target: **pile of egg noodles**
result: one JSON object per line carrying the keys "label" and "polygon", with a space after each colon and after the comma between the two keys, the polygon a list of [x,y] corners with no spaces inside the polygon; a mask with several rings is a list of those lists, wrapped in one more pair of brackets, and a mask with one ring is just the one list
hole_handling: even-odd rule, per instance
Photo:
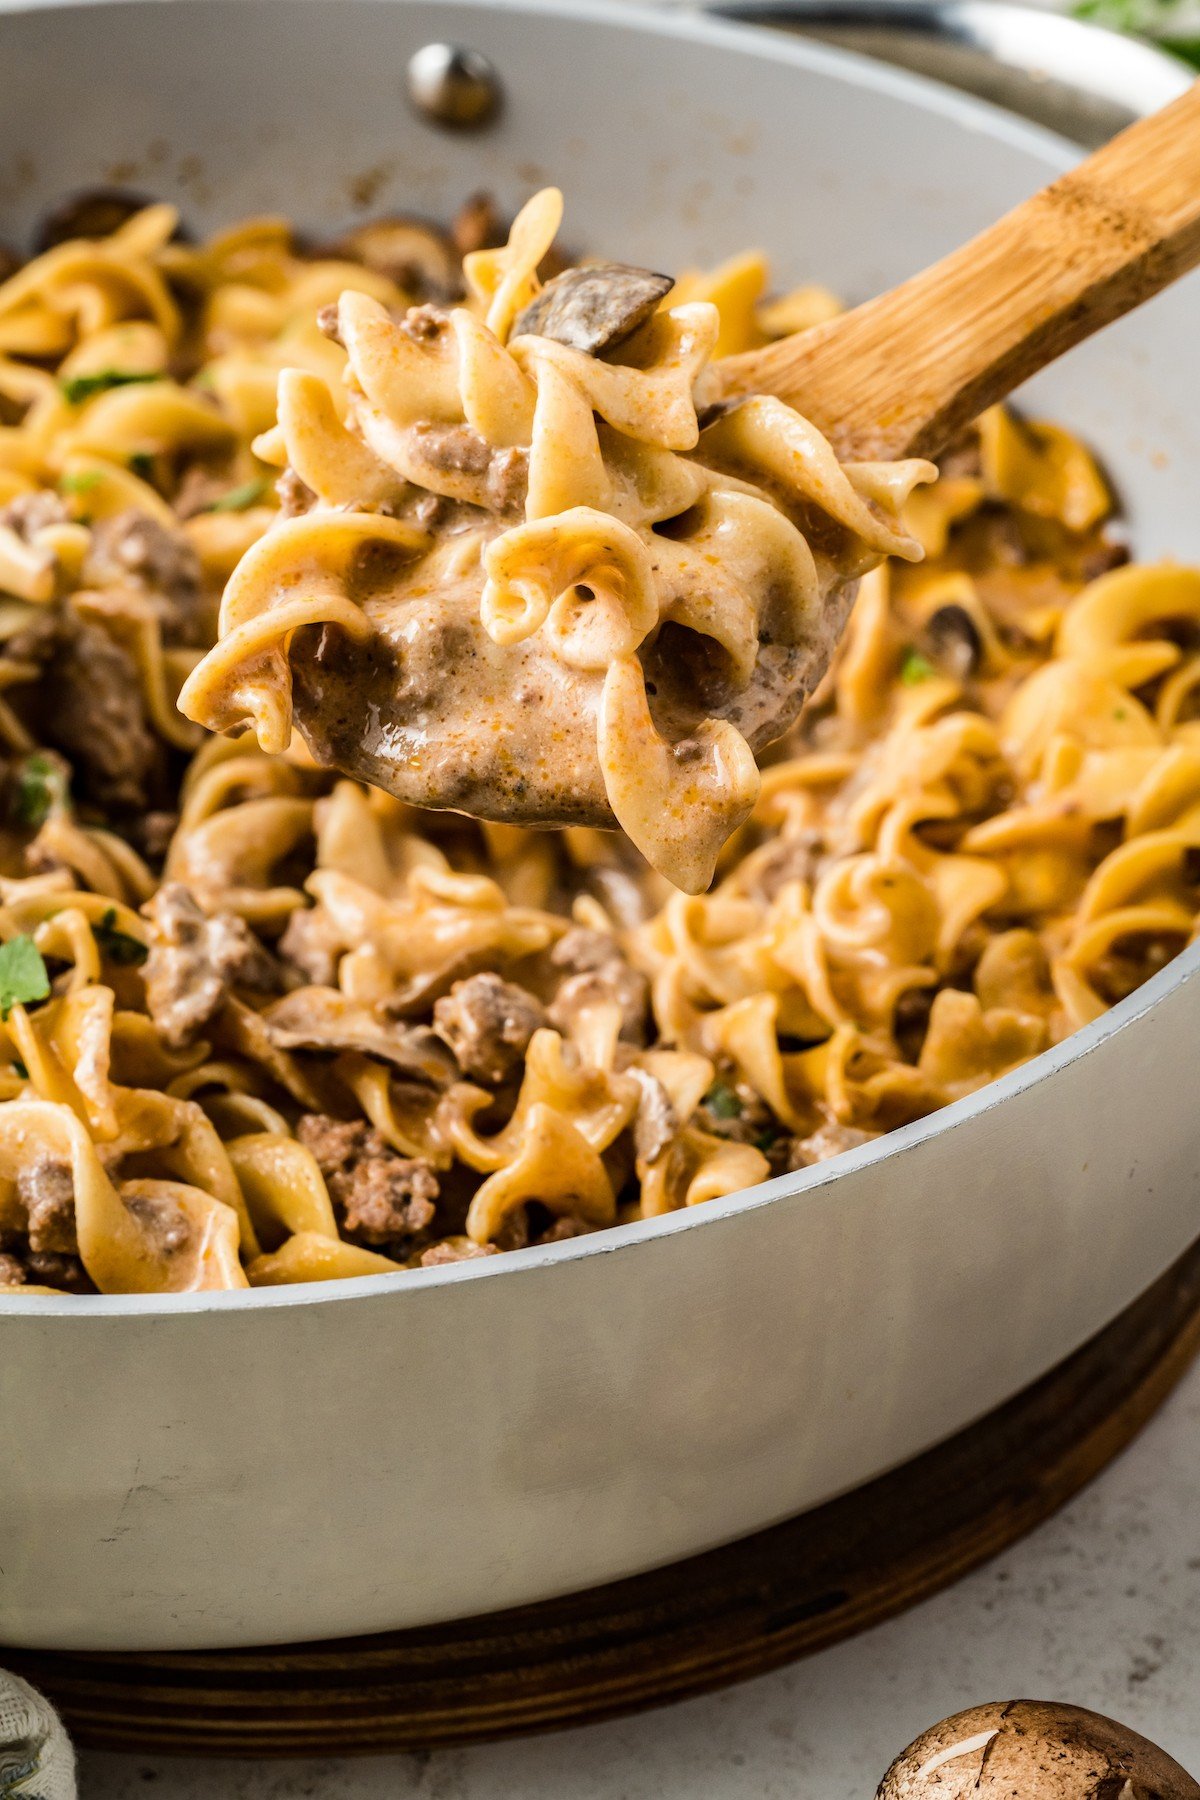
{"label": "pile of egg noodles", "polygon": [[[866,574],[836,661],[789,737],[766,754],[752,807],[720,851],[708,892],[676,890],[623,835],[575,825],[552,833],[425,810],[317,767],[298,736],[211,735],[179,713],[178,696],[216,642],[220,594],[248,552],[306,516],[312,492],[279,458],[278,394],[343,394],[347,349],[316,322],[325,307],[398,320],[411,305],[486,310],[460,281],[461,255],[496,255],[504,234],[477,201],[446,235],[415,224],[313,246],[281,219],[252,219],[199,245],[181,239],[173,209],[155,204],[49,243],[0,284],[0,1287],[22,1292],[185,1292],[420,1269],[572,1237],[714,1199],[842,1152],[972,1092],[1106,1011],[1190,942],[1200,904],[1200,572],[1125,563],[1106,482],[1085,449],[1056,426],[989,412],[889,527],[901,552]],[[669,307],[712,309],[711,352],[739,351],[830,315],[837,303],[815,286],[771,300],[761,256],[679,277]]]}

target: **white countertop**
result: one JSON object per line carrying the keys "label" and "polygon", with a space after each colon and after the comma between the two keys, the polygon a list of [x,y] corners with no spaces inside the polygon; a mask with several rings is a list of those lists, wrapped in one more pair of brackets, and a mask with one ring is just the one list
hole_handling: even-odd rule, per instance
{"label": "white countertop", "polygon": [[257,1764],[85,1756],[79,1792],[90,1800],[403,1800],[841,1800],[868,1800],[891,1757],[931,1722],[973,1703],[1027,1696],[1071,1701],[1113,1715],[1155,1740],[1200,1775],[1200,1363],[1156,1419],[1120,1460],[1044,1527],[1000,1558],[903,1617],[781,1672],[710,1697],[616,1723],[467,1751],[379,1758]]}

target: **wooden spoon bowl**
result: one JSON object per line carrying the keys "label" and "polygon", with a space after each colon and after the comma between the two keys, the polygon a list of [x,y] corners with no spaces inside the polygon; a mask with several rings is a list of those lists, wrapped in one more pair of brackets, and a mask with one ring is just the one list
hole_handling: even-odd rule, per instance
{"label": "wooden spoon bowl", "polygon": [[[702,376],[698,399],[704,406],[769,393],[795,407],[827,435],[842,461],[891,459],[935,453],[982,411],[1081,340],[1138,305],[1200,261],[1200,88],[1199,83],[1171,105],[1131,128],[959,250],[890,292],[820,327],[711,366]],[[366,604],[377,634],[366,649],[335,642],[328,633],[304,633],[292,647],[297,722],[318,758],[408,800],[521,823],[614,825],[594,747],[601,677],[561,665],[537,638],[499,650],[479,626],[477,593],[402,614],[382,600]],[[849,584],[828,595],[821,630],[803,648],[761,647],[751,684],[726,702],[697,704],[696,717],[728,717],[756,753],[791,727],[833,655],[855,593]],[[656,652],[652,645],[641,652],[649,674]]]}

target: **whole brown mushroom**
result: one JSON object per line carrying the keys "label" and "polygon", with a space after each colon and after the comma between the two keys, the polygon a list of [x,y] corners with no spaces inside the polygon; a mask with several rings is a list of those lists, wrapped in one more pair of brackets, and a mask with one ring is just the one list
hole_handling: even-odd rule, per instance
{"label": "whole brown mushroom", "polygon": [[407,292],[420,300],[443,300],[456,298],[461,292],[460,258],[449,238],[439,230],[419,220],[401,217],[381,217],[359,225],[343,235],[331,248],[331,253],[359,262],[390,279]]}
{"label": "whole brown mushroom", "polygon": [[1200,1800],[1200,1786],[1174,1759],[1144,1737],[1113,1720],[1068,1704],[1029,1700],[982,1704],[940,1722],[921,1735],[894,1761],[877,1790],[876,1800]]}
{"label": "whole brown mushroom", "polygon": [[[36,229],[33,246],[34,254],[40,254],[64,242],[79,239],[100,239],[110,236],[138,212],[153,203],[153,197],[136,191],[117,187],[94,187],[74,192],[43,215]],[[175,236],[184,235],[177,229]]]}

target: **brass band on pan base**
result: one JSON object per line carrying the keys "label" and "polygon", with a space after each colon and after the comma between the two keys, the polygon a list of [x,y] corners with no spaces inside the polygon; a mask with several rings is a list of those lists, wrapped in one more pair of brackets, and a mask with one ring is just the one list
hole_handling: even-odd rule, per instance
{"label": "brass band on pan base", "polygon": [[900,1468],[799,1518],[661,1570],[542,1604],[429,1628],[293,1647],[171,1654],[4,1653],[4,1661],[40,1687],[59,1707],[77,1744],[101,1749],[198,1755],[287,1756],[430,1749],[587,1722],[694,1695],[772,1669],[900,1612],[997,1553],[1050,1515],[1122,1450],[1170,1392],[1200,1348],[1200,1243],[1129,1309],[1058,1368],[972,1427]]}

